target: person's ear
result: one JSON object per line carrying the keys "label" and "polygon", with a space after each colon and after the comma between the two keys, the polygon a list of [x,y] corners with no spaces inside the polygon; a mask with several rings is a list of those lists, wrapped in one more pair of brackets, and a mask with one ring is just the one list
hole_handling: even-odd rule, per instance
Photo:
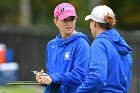
{"label": "person's ear", "polygon": [[93,24],[94,27],[96,27],[96,21],[94,21]]}
{"label": "person's ear", "polygon": [[57,27],[58,27],[57,20],[58,19],[54,18],[54,22]]}

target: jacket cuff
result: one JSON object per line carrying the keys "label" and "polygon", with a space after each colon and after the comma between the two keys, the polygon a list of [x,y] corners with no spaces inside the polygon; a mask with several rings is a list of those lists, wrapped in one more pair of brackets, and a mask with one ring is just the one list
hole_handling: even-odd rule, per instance
{"label": "jacket cuff", "polygon": [[58,77],[58,73],[54,73],[56,74],[51,74],[50,77],[52,78],[52,82],[55,83],[60,83],[60,78]]}

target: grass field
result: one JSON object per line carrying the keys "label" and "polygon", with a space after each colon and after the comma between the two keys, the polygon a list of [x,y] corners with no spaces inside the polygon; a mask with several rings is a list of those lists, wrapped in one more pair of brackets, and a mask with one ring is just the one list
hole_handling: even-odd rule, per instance
{"label": "grass field", "polygon": [[31,85],[20,85],[16,86],[0,86],[0,93],[43,93],[43,87],[38,85],[35,86]]}

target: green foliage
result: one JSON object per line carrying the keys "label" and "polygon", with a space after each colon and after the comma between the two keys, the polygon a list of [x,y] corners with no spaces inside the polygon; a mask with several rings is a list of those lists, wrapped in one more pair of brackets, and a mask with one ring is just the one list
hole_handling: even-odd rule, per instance
{"label": "green foliage", "polygon": [[120,0],[107,0],[109,1],[108,3],[113,9],[116,14],[117,20],[117,27],[123,29],[130,30],[134,29],[132,30],[140,29],[140,11],[139,0],[122,0],[124,1]]}
{"label": "green foliage", "polygon": [[19,12],[18,7],[18,0],[0,0],[0,24],[5,23],[5,24],[12,23],[16,23],[17,22],[18,10]]}
{"label": "green foliage", "polygon": [[33,21],[34,21],[33,23],[40,25],[54,25],[53,20],[54,17],[53,12],[56,6],[61,3],[63,2],[67,2],[73,4],[77,11],[78,19],[77,24],[80,26],[85,26],[84,18],[87,13],[88,7],[87,8],[88,4],[88,0],[84,1],[85,0],[32,0],[32,7],[33,11],[32,9],[33,13],[32,12],[33,16]]}
{"label": "green foliage", "polygon": [[[31,2],[31,10],[32,20],[32,24],[37,25],[46,26],[56,27],[54,26],[53,17],[53,12],[55,7],[59,4],[63,2],[67,2],[73,4],[75,7],[77,11],[78,18],[77,22],[77,26],[80,27],[89,28],[89,23],[84,21],[85,16],[91,12],[91,9],[89,12],[89,1],[91,0],[30,0]],[[133,30],[140,29],[140,11],[139,0],[100,0],[103,1],[109,6],[113,9],[116,15],[117,21],[117,28],[129,30]],[[17,24],[19,23],[20,9],[20,0],[0,0],[0,24]]]}
{"label": "green foliage", "polygon": [[77,21],[77,26],[82,27],[89,27],[89,26],[88,22],[85,21],[85,17],[89,14],[90,11],[89,10],[88,3],[89,5],[89,0],[84,1],[84,0],[83,1],[79,0],[73,0],[72,4],[74,5],[77,11],[78,20]]}

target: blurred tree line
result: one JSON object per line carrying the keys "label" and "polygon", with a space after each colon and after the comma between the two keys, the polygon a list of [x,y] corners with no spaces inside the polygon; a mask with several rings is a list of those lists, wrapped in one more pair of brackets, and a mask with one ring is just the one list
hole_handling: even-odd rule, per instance
{"label": "blurred tree line", "polygon": [[[1,25],[5,24],[12,25],[14,24],[19,25],[21,21],[21,19],[20,21],[21,16],[26,18],[29,23],[33,25],[42,26],[46,26],[55,27],[53,21],[53,12],[55,7],[60,3],[64,2],[68,2],[74,5],[77,11],[78,17],[77,26],[86,28],[89,27],[89,23],[84,21],[85,16],[89,14],[94,6],[100,4],[105,4],[111,7],[114,11],[116,15],[117,21],[117,28],[127,30],[136,30],[140,29],[140,7],[138,4],[140,3],[139,0],[98,0],[101,3],[95,4],[94,1],[98,1],[96,0],[28,0],[28,2],[30,2],[29,6],[31,14],[30,15],[31,19],[27,18],[24,14],[21,13],[21,1],[24,1],[22,0],[0,0],[0,23]],[[94,4],[93,5],[93,6],[90,5]],[[92,3],[90,2],[93,1]]]}
{"label": "blurred tree line", "polygon": [[88,13],[87,9],[88,11],[88,3],[86,3],[90,0],[86,0],[86,2],[83,0],[32,0],[32,5],[33,11],[32,9],[33,14],[32,16],[34,20],[33,21],[34,24],[38,24],[45,25],[43,24],[52,25],[54,26],[53,17],[54,19],[53,12],[56,6],[60,3],[64,2],[68,2],[74,5],[77,11],[78,19],[77,25],[78,24],[80,26],[85,26],[85,22],[83,20],[87,13]]}
{"label": "blurred tree line", "polygon": [[114,11],[116,14],[116,15],[118,22],[118,27],[122,29],[132,30],[136,30],[140,29],[140,7],[139,3],[140,5],[140,0],[108,0],[107,4],[110,5],[111,9],[112,7]]}

